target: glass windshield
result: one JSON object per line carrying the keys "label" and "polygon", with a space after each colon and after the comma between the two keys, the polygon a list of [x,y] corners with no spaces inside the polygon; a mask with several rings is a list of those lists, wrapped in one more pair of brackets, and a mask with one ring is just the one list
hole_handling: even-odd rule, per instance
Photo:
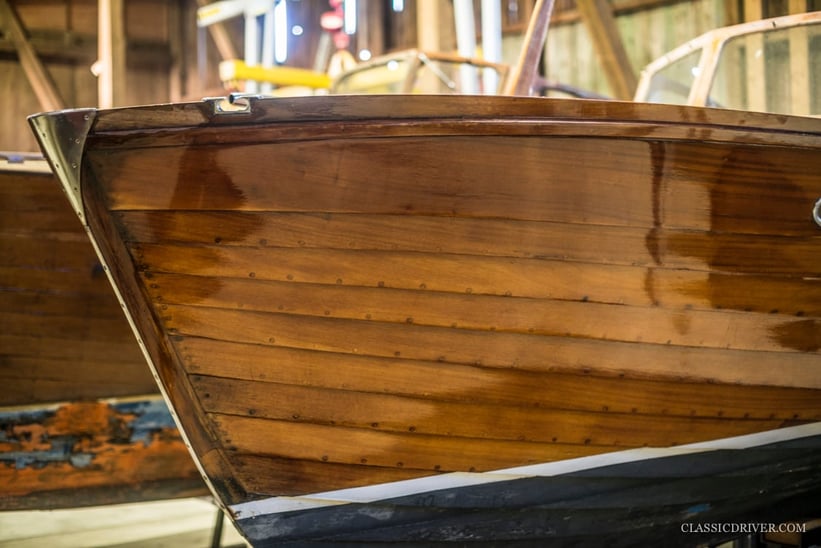
{"label": "glass windshield", "polygon": [[380,64],[366,66],[360,69],[355,69],[341,76],[334,86],[334,93],[347,94],[394,94],[403,92],[413,59],[392,59]]}
{"label": "glass windshield", "polygon": [[807,25],[739,36],[728,41],[724,46],[710,91],[710,102],[724,108],[772,112],[786,114],[821,115],[821,90],[819,86],[821,75],[821,25]]}
{"label": "glass windshield", "polygon": [[481,68],[468,63],[424,58],[414,83],[413,93],[424,93],[445,94],[449,93],[468,94],[496,94],[502,76],[493,68]]}
{"label": "glass windshield", "polygon": [[503,82],[504,75],[494,67],[475,66],[468,62],[446,59],[433,59],[421,53],[418,57],[408,57],[392,59],[385,62],[367,65],[353,70],[341,76],[334,85],[332,92],[342,94],[375,94],[406,93],[429,94],[496,94]]}
{"label": "glass windshield", "polygon": [[698,66],[701,56],[702,50],[698,49],[664,67],[652,76],[646,96],[643,100],[648,102],[674,104],[687,104],[691,88],[698,74]]}

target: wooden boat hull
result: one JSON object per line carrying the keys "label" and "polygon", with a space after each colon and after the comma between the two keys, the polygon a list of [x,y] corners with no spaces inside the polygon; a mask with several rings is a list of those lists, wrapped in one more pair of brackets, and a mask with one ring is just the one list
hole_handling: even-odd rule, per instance
{"label": "wooden boat hull", "polygon": [[682,546],[713,545],[753,533],[806,533],[811,527],[799,519],[816,515],[821,487],[815,479],[821,471],[821,438],[817,424],[809,428],[789,428],[767,435],[745,437],[665,450],[643,449],[484,474],[457,474],[439,478],[434,485],[424,479],[299,497],[285,497],[237,506],[238,524],[254,546],[335,546],[390,545],[398,540],[433,546],[449,543],[469,545],[491,539],[504,546]]}
{"label": "wooden boat hull", "polygon": [[180,497],[207,493],[142,355],[92,246],[44,159],[9,154],[14,161],[0,160],[0,362],[0,509],[39,509]]}
{"label": "wooden boat hull", "polygon": [[[252,101],[237,112],[216,101],[102,112],[82,111],[32,118],[32,125],[51,161],[79,166],[61,176],[78,214],[86,222],[150,360],[218,497],[234,514],[245,502],[464,473],[473,474],[650,447],[671,447],[764,432],[821,420],[819,355],[819,229],[812,210],[821,193],[821,127],[817,120],[655,105],[497,97],[322,97]],[[74,152],[55,152],[55,127],[81,127]]]}
{"label": "wooden boat hull", "polygon": [[21,159],[15,162],[0,161],[0,246],[0,273],[2,277],[0,295],[0,344],[3,366],[1,374],[4,388],[0,393],[0,407],[60,402],[78,399],[123,397],[159,393],[147,367],[93,249],[43,158]]}
{"label": "wooden boat hull", "polygon": [[92,400],[0,410],[0,428],[3,433],[0,443],[0,510],[19,510],[67,508],[200,496],[208,493],[162,398],[157,396],[120,400]]}

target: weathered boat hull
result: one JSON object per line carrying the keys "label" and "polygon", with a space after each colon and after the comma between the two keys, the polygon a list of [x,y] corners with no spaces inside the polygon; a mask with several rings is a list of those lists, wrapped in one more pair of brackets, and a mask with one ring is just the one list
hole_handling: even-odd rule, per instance
{"label": "weathered boat hull", "polygon": [[[32,118],[32,125],[53,163],[78,166],[61,174],[79,215],[87,224],[151,361],[220,500],[235,513],[247,502],[268,497],[295,496],[459,473],[481,473],[649,447],[669,447],[758,433],[821,420],[819,356],[819,229],[812,210],[821,193],[821,127],[817,120],[655,105],[494,97],[327,97],[252,101],[246,111],[226,113],[217,101],[101,112],[72,112]],[[60,127],[81,127],[76,151],[54,153]],[[419,529],[399,528],[393,539],[418,539]],[[492,527],[480,538],[495,540]]]}
{"label": "weathered boat hull", "polygon": [[17,155],[5,155],[13,161],[0,160],[0,383],[0,509],[40,509],[178,497],[208,493],[165,405],[96,255],[44,159]]}
{"label": "weathered boat hull", "polygon": [[9,510],[70,508],[177,498],[204,495],[207,491],[162,398],[157,396],[120,400],[95,400],[33,406],[12,409],[0,407],[0,483],[0,509]]}

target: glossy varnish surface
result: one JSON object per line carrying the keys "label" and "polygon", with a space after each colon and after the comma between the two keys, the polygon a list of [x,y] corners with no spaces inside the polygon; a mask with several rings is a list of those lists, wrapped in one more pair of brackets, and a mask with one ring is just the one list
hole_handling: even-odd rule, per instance
{"label": "glossy varnish surface", "polygon": [[667,446],[757,432],[821,418],[819,355],[819,230],[811,211],[821,192],[821,125],[815,120],[645,105],[501,98],[345,97],[258,101],[249,115],[209,115],[207,104],[101,112],[85,153],[83,189],[87,218],[197,454],[227,503],[259,496],[314,492],[455,471],[482,471],[645,446]]}

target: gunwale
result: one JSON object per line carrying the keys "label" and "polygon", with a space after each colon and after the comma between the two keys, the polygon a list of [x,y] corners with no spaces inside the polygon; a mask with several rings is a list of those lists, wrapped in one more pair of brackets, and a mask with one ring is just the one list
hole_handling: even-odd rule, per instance
{"label": "gunwale", "polygon": [[[279,98],[275,100],[252,98],[238,99],[252,106],[237,112],[220,112],[218,105],[228,100],[224,98],[194,102],[126,107],[95,111],[92,134],[119,134],[131,137],[130,146],[138,146],[142,142],[134,138],[141,133],[148,133],[161,146],[165,137],[181,136],[178,130],[199,128],[208,132],[209,125],[215,128],[246,125],[309,126],[312,133],[320,129],[323,122],[354,122],[361,126],[369,120],[383,131],[382,125],[406,125],[410,121],[434,120],[459,122],[491,120],[527,123],[546,119],[561,123],[577,121],[580,125],[607,122],[629,126],[666,125],[673,130],[703,127],[737,129],[741,131],[751,131],[773,137],[770,133],[796,134],[808,138],[817,133],[817,121],[807,117],[670,105],[613,101],[512,97],[505,97],[505,112],[500,114],[495,96],[434,96],[400,95],[385,96],[370,96],[359,104],[350,96],[323,96],[321,106],[316,105],[317,97]],[[164,134],[159,130],[168,130],[175,133]],[[108,145],[118,146],[116,139]],[[693,138],[704,137],[692,133]]]}
{"label": "gunwale", "polygon": [[[137,175],[131,193],[132,203],[101,187],[125,164],[108,171],[107,162],[118,162],[132,151],[158,150],[158,158],[173,150],[204,150],[262,143],[327,143],[344,138],[362,144],[383,141],[409,139],[442,139],[464,134],[485,137],[508,135],[522,139],[546,138],[605,141],[617,135],[630,142],[712,143],[766,150],[793,148],[811,152],[821,147],[821,135],[817,122],[796,118],[643,105],[569,102],[527,99],[445,98],[337,98],[252,101],[249,114],[212,114],[213,103],[99,112],[87,138],[83,165],[84,181],[82,192],[86,218],[114,280],[120,280],[120,295],[130,311],[138,336],[151,358],[169,398],[175,402],[193,448],[222,501],[227,505],[267,495],[255,490],[252,472],[239,473],[243,463],[270,453],[276,458],[290,458],[265,445],[251,444],[252,432],[263,431],[274,423],[256,415],[256,408],[230,415],[221,408],[206,409],[203,399],[210,389],[198,390],[197,382],[227,390],[218,371],[205,376],[187,361],[180,348],[188,336],[213,341],[226,340],[252,347],[264,344],[263,331],[249,336],[244,319],[253,317],[254,312],[237,311],[198,320],[197,314],[212,314],[213,307],[166,303],[159,291],[152,295],[151,284],[163,279],[163,264],[172,265],[175,251],[208,252],[215,245],[195,242],[155,245],[166,258],[151,255],[151,248],[125,226],[147,210],[162,210],[169,202],[167,195],[138,196],[134,190],[150,183],[150,174]],[[817,351],[788,351],[782,348],[769,353],[803,357],[786,381],[765,380],[764,366],[753,384],[795,383],[796,387],[783,389],[809,401],[816,393],[818,377],[810,370]],[[718,378],[722,383],[745,383],[739,372],[709,374],[709,363],[698,369],[697,358],[685,363],[697,371],[653,371],[642,381]],[[426,445],[413,430],[410,443],[420,445],[411,452],[425,464],[391,467],[389,460],[369,460],[369,465],[406,477],[435,474],[436,459],[423,459]],[[220,206],[218,195],[173,208],[171,213],[196,211],[206,215],[219,215],[221,208],[244,212],[269,211],[294,213],[287,208]],[[733,436],[805,421],[819,420],[818,410],[809,406],[808,416],[762,418],[760,423],[749,415],[739,423],[748,430],[734,431]],[[426,326],[391,318],[373,329],[409,332],[403,350],[411,347],[411,341],[426,340]],[[327,464],[355,465],[353,454],[337,460],[308,451],[291,459],[297,471],[303,461],[306,469],[315,469]],[[274,253],[274,246],[219,246],[220,254],[231,248],[246,255],[251,263],[259,264],[262,258],[252,255]],[[601,450],[596,444],[582,439],[573,444],[573,452],[561,453],[562,447],[545,448],[561,459]],[[552,374],[566,374],[575,370],[579,379],[584,379],[584,364],[592,360],[567,355],[566,366],[547,370]],[[445,361],[460,368],[489,364],[475,352],[465,351]],[[357,440],[375,447],[388,442],[368,440],[385,439],[384,433],[369,431],[366,424],[360,425]],[[768,277],[793,279],[810,287],[815,284],[807,277],[815,274],[811,266],[805,271],[772,274]],[[323,319],[320,312],[314,317],[288,312],[287,322],[333,322],[334,329],[341,324],[338,318]],[[437,351],[422,351],[416,355],[402,354],[402,359],[441,365]],[[396,359],[395,350],[378,350],[379,334],[372,336],[373,346],[365,352],[370,358]],[[324,471],[322,476],[290,487],[293,493],[304,493],[306,487],[331,478],[332,472]],[[519,368],[528,355],[523,351],[515,360],[498,362],[498,372]],[[296,442],[327,439],[328,435],[310,427]],[[808,246],[819,238],[807,228],[796,228],[794,232],[805,236]],[[595,373],[621,378],[626,372],[619,366]],[[505,121],[496,120],[493,105],[505,102]],[[318,349],[331,354],[357,351],[330,345]],[[401,216],[402,208],[386,208],[372,214]],[[307,213],[336,215],[345,210],[307,209]],[[447,210],[421,212],[431,218],[447,218]],[[658,219],[646,214],[642,227],[656,228]],[[253,272],[254,284],[266,281],[265,273],[255,268]],[[688,424],[707,423],[708,417],[687,417]],[[235,433],[242,433],[234,455],[230,449]],[[624,362],[645,363],[653,363],[631,354]],[[721,317],[744,315],[735,311],[713,311]],[[471,457],[470,451],[466,460],[454,460],[453,469],[459,470]],[[530,342],[537,337],[516,333],[516,339]],[[225,278],[240,280],[243,267]],[[274,482],[266,487],[287,490],[289,486]],[[245,123],[254,128],[247,136],[240,129]],[[653,272],[666,269],[649,259]],[[266,322],[286,314],[266,313]],[[296,420],[286,425],[292,430],[303,426]],[[336,285],[335,277],[320,282],[328,286]],[[301,290],[310,290],[311,284],[298,281]],[[761,387],[740,386],[751,394]],[[668,269],[691,271],[687,264]],[[360,480],[345,478],[345,485],[354,485]],[[501,461],[494,460],[491,467],[505,467]],[[476,292],[486,298],[493,289]],[[181,257],[177,266],[185,266],[187,259]],[[504,332],[494,332],[494,337],[505,338]],[[761,128],[750,128],[753,122],[761,122]],[[642,345],[623,345],[626,351]],[[445,118],[445,122],[433,120],[437,114]],[[551,347],[546,344],[541,351],[551,353]],[[534,360],[530,374],[539,370]],[[471,348],[470,339],[466,337],[464,347]],[[307,323],[292,329],[302,332]],[[344,442],[344,435],[336,434],[334,438]],[[198,269],[196,259],[187,264]],[[493,215],[477,215],[484,221]],[[362,327],[352,326],[347,335]],[[743,350],[762,350],[754,345]],[[513,128],[510,133],[503,131],[509,124]],[[596,227],[609,227],[609,223],[599,223]],[[347,249],[339,255],[353,256]],[[572,344],[577,342],[574,337],[566,337]],[[203,277],[218,274],[205,271]],[[454,256],[463,261],[467,255]],[[528,134],[528,128],[539,128]]]}

